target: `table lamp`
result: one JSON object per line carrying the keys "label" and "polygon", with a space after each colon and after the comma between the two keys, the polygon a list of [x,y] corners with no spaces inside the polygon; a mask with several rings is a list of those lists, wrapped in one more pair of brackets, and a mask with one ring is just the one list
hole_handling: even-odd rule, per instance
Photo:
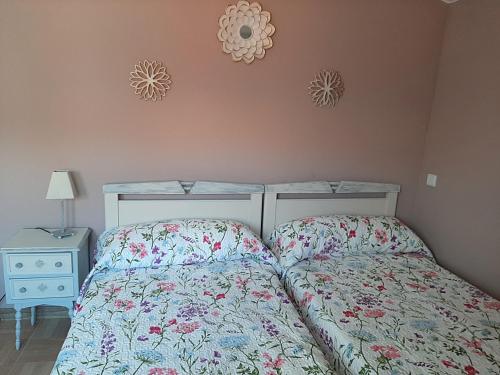
{"label": "table lamp", "polygon": [[69,171],[65,170],[57,170],[52,172],[50,181],[46,197],[46,199],[57,199],[61,200],[61,229],[50,233],[55,237],[61,239],[65,237],[71,236],[75,233],[65,228],[65,201],[69,199],[74,199],[76,195],[75,188]]}

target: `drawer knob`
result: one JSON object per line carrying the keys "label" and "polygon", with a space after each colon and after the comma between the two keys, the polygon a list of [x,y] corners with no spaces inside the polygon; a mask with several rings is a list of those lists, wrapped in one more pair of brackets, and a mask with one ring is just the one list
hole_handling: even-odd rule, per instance
{"label": "drawer knob", "polygon": [[43,283],[39,285],[38,288],[42,293],[44,291],[48,288],[46,284]]}
{"label": "drawer knob", "polygon": [[45,262],[42,260],[40,259],[36,261],[35,264],[38,268],[40,268],[44,266]]}
{"label": "drawer knob", "polygon": [[63,265],[61,261],[59,261],[55,263],[55,267],[58,268],[62,267],[62,265]]}
{"label": "drawer knob", "polygon": [[19,269],[23,267],[23,263],[19,262],[15,264],[15,267]]}
{"label": "drawer knob", "polygon": [[66,288],[62,285],[59,285],[57,289],[59,290],[57,291],[62,291]]}
{"label": "drawer knob", "polygon": [[19,290],[20,293],[26,293],[27,289],[25,287],[21,287]]}

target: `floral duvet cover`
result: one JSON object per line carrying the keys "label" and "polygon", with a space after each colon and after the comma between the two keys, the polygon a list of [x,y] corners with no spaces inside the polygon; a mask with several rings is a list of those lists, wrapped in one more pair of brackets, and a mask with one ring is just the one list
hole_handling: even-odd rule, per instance
{"label": "floral duvet cover", "polygon": [[339,257],[319,256],[301,261],[287,269],[284,278],[286,289],[297,303],[307,323],[334,365],[335,370],[343,374],[500,374],[500,303],[453,274],[438,266],[434,260],[421,254],[404,254],[360,255]]}
{"label": "floral duvet cover", "polygon": [[241,259],[229,261],[154,268],[136,268],[121,270],[105,270],[94,273],[76,310],[72,325],[51,374],[137,374],[160,375],[193,374],[330,374],[327,361],[287,296],[272,266],[252,259]]}

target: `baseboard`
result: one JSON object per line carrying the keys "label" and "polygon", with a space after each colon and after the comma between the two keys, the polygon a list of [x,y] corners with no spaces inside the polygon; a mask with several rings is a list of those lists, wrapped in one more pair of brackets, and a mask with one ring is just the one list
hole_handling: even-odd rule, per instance
{"label": "baseboard", "polygon": [[[69,318],[68,309],[64,307],[54,306],[37,306],[36,310],[37,312],[37,318],[41,318],[45,319],[50,318]],[[0,308],[0,320],[15,320],[15,310],[12,308]],[[22,311],[22,319],[30,319],[31,315],[30,308],[24,308]]]}

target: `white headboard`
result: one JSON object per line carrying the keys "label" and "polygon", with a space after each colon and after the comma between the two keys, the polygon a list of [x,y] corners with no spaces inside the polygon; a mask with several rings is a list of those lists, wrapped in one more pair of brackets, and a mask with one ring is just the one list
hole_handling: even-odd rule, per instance
{"label": "white headboard", "polygon": [[261,235],[262,213],[262,204],[264,189],[264,185],[198,181],[194,182],[167,181],[162,182],[115,183],[103,185],[103,190],[105,198],[105,224],[106,228],[135,223],[158,220],[163,220],[179,218],[208,218],[231,219],[239,221],[249,226],[256,234]]}
{"label": "white headboard", "polygon": [[262,239],[267,243],[270,236],[277,225],[296,219],[308,216],[315,216],[337,214],[379,215],[394,216],[396,211],[397,199],[400,189],[400,185],[364,182],[345,181],[337,182],[318,181],[314,182],[307,182],[267,185],[265,187]]}

